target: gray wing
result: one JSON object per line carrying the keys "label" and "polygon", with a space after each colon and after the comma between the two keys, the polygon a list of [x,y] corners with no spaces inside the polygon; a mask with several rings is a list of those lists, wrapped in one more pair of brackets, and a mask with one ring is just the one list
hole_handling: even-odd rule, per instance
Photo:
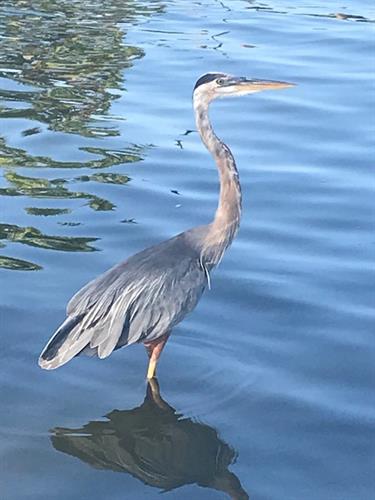
{"label": "gray wing", "polygon": [[82,288],[70,301],[67,308],[68,317],[47,345],[40,358],[40,363],[43,368],[51,369],[62,365],[83,350],[95,350],[100,358],[106,358],[114,349],[144,340],[154,340],[167,332],[195,307],[207,283],[207,273],[201,264],[199,252],[189,242],[185,232],[174,238],[138,253],[126,261],[116,266]]}

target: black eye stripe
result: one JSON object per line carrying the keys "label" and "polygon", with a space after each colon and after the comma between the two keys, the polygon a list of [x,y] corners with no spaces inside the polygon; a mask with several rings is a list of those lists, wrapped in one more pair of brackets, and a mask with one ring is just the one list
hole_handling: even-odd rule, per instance
{"label": "black eye stripe", "polygon": [[197,81],[194,87],[194,91],[195,90],[201,85],[210,82],[214,80],[219,79],[224,76],[220,73],[209,73],[200,77]]}

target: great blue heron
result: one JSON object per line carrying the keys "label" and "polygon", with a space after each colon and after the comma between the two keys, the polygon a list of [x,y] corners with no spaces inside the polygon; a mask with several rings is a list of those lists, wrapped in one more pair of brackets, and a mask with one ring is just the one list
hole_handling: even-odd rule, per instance
{"label": "great blue heron", "polygon": [[156,377],[148,381],[146,396],[143,404],[136,408],[123,410],[113,410],[100,420],[91,421],[79,428],[56,427],[52,430],[51,440],[55,449],[79,459],[98,469],[130,474],[147,485],[169,492],[189,484],[193,484],[225,493],[233,500],[248,500],[249,496],[243,488],[239,479],[229,468],[237,459],[237,452],[221,439],[216,429],[195,419],[186,417],[179,413],[162,398]]}
{"label": "great blue heron", "polygon": [[67,318],[52,337],[40,355],[39,364],[43,369],[54,369],[66,363],[74,357],[83,353],[105,358],[115,350],[135,343],[144,343],[149,356],[147,379],[154,377],[158,360],[173,327],[194,309],[206,286],[210,286],[210,272],[220,261],[225,251],[232,241],[238,229],[241,215],[241,188],[234,158],[230,150],[215,134],[209,120],[208,109],[210,102],[216,98],[248,94],[270,89],[280,89],[294,85],[285,82],[243,78],[220,73],[207,73],[197,80],[193,93],[193,102],[197,129],[205,146],[215,159],[220,179],[220,196],[214,219],[210,224],[192,228],[168,240],[146,249],[115,266],[85,286],[73,296],[67,307]]}

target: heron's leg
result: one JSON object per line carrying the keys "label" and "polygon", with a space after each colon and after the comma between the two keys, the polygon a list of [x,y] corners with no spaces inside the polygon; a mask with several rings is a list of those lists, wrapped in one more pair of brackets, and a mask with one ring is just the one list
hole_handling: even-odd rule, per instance
{"label": "heron's leg", "polygon": [[147,379],[151,379],[155,376],[156,372],[156,368],[158,360],[169,337],[169,332],[161,337],[155,340],[148,342],[144,343],[146,349],[149,357],[149,362],[147,374]]}
{"label": "heron's leg", "polygon": [[147,386],[146,399],[151,401],[162,410],[165,414],[170,413],[168,414],[175,415],[175,409],[168,404],[162,397],[160,393],[160,389],[157,377],[155,377],[147,380]]}

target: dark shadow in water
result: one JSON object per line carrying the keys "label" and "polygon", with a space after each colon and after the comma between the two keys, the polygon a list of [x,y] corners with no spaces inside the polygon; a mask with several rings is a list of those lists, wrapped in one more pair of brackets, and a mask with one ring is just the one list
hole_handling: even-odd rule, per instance
{"label": "dark shadow in water", "polygon": [[227,468],[235,461],[237,455],[234,449],[222,441],[214,428],[178,414],[160,395],[158,382],[154,379],[148,384],[145,400],[141,406],[128,410],[114,410],[107,414],[105,421],[90,421],[81,428],[73,429],[56,427],[52,431],[51,441],[55,449],[78,458],[97,469],[106,469],[118,472],[128,473],[150,486],[166,491],[170,491],[188,484],[194,484],[224,492],[232,499],[244,500],[249,498],[236,475]]}

